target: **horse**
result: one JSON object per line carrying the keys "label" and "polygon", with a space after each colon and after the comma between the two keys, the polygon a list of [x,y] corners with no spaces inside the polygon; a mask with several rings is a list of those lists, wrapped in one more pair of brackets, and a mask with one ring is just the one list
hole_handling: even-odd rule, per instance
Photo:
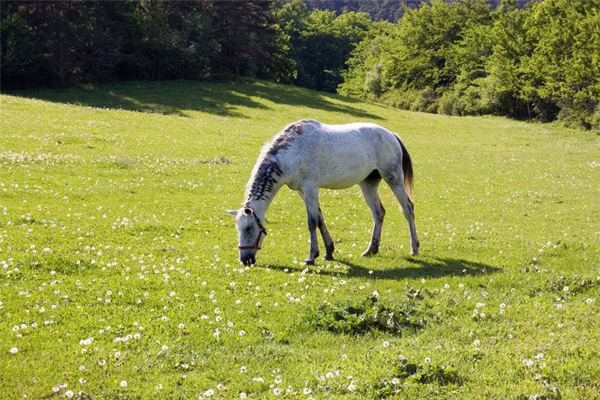
{"label": "horse", "polygon": [[411,191],[413,184],[413,171],[411,157],[399,137],[381,126],[370,123],[354,123],[338,125],[329,125],[313,120],[301,120],[288,125],[264,147],[254,167],[246,188],[244,204],[240,209],[226,211],[235,217],[238,239],[239,261],[244,265],[256,264],[256,253],[261,247],[267,232],[265,225],[265,217],[267,209],[281,187],[285,185],[300,194],[305,203],[310,241],[309,255],[303,262],[308,265],[314,265],[319,253],[316,229],[320,230],[325,248],[324,260],[333,260],[334,243],[328,231],[318,198],[320,188],[343,189],[358,184],[365,200],[370,208],[374,224],[369,245],[362,255],[369,256],[377,254],[379,250],[381,232],[385,211],[377,191],[380,181],[384,180],[396,197],[408,222],[411,246],[411,255],[417,256],[419,245],[414,219],[414,205],[411,199]]}

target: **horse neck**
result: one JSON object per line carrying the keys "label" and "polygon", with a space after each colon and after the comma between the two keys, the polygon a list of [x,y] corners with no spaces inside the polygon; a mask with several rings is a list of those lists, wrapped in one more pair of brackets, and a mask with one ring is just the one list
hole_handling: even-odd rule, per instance
{"label": "horse neck", "polygon": [[281,180],[282,172],[277,161],[272,158],[265,158],[257,163],[249,182],[247,186],[247,192],[245,206],[252,208],[260,219],[264,220],[267,209],[282,185]]}

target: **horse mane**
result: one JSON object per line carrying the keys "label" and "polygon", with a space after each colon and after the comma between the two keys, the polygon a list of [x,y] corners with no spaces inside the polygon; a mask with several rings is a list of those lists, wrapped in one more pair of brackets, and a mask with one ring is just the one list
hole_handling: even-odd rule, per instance
{"label": "horse mane", "polygon": [[302,135],[305,131],[306,125],[319,122],[312,120],[301,120],[288,125],[269,143],[264,147],[255,166],[248,184],[246,192],[246,201],[264,199],[272,189],[277,180],[283,173],[275,156],[282,150],[288,149],[298,135]]}

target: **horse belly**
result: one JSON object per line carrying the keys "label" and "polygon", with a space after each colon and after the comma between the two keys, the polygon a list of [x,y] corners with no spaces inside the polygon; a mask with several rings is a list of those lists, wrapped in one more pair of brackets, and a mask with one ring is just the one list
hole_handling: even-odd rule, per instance
{"label": "horse belly", "polygon": [[319,186],[324,188],[333,189],[341,189],[350,187],[357,184],[366,178],[373,170],[377,168],[375,160],[368,154],[361,152],[342,153],[341,155],[331,154],[320,162],[319,175]]}

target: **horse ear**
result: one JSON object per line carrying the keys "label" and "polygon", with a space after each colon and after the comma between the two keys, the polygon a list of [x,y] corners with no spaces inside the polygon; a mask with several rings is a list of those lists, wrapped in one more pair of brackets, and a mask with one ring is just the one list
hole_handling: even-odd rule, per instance
{"label": "horse ear", "polygon": [[238,211],[236,210],[226,210],[226,213],[233,216],[237,216]]}
{"label": "horse ear", "polygon": [[244,213],[247,215],[251,215],[253,212],[254,211],[250,208],[246,207],[245,209],[244,207]]}

